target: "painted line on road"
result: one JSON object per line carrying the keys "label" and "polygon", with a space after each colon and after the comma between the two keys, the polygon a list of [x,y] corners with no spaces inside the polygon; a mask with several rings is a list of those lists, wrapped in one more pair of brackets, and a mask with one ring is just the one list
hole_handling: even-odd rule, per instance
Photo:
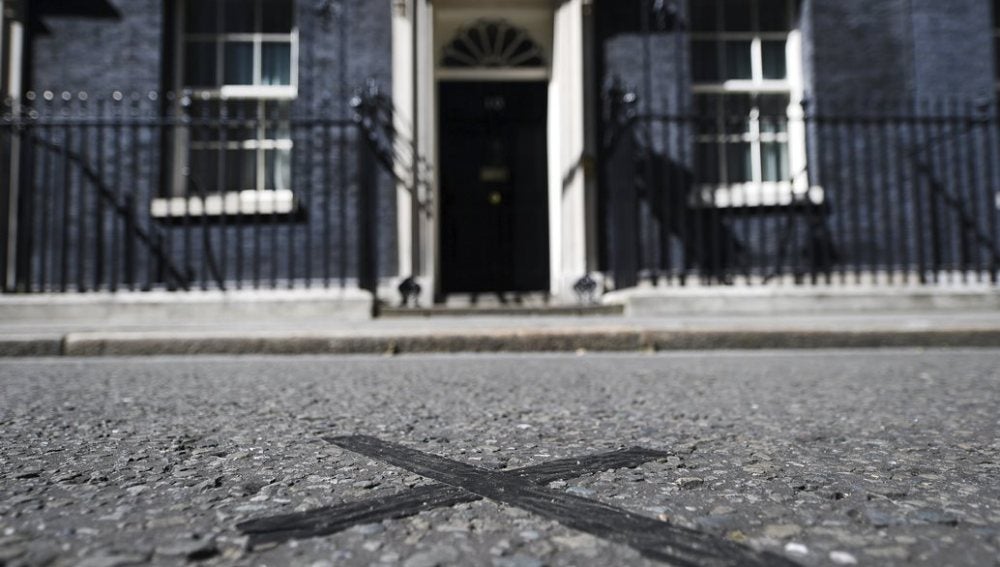
{"label": "painted line on road", "polygon": [[609,505],[531,483],[509,473],[490,471],[367,436],[345,436],[325,439],[337,446],[390,464],[439,482],[494,501],[517,507],[597,537],[632,547],[648,558],[684,567],[785,567],[798,565],[785,557],[769,552],[760,552],[731,541],[629,512]]}
{"label": "painted line on road", "polygon": [[[415,488],[401,493],[360,502],[320,508],[307,511],[252,520],[237,525],[237,529],[250,536],[250,545],[255,546],[328,535],[359,525],[409,517],[426,510],[477,501],[483,497],[462,489],[440,484]],[[545,485],[556,480],[563,480],[619,468],[632,468],[651,461],[667,457],[667,453],[640,448],[633,448],[578,458],[569,458],[509,471],[503,473],[533,484]]]}

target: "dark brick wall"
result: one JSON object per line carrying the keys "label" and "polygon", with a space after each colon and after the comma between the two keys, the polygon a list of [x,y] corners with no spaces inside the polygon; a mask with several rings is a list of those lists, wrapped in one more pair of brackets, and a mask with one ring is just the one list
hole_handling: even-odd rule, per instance
{"label": "dark brick wall", "polygon": [[39,91],[51,90],[110,94],[112,90],[153,92],[161,88],[161,47],[163,43],[163,13],[162,0],[111,0],[123,17],[119,20],[96,20],[80,18],[46,18],[45,23],[53,32],[49,35],[36,37],[33,44],[32,88]]}
{"label": "dark brick wall", "polygon": [[989,0],[952,0],[945,2],[929,0],[806,0],[803,26],[809,91],[821,98],[846,99],[903,99],[911,97],[946,97],[969,98],[993,96],[992,18]]}
{"label": "dark brick wall", "polygon": [[[800,5],[799,27],[803,36],[803,58],[806,92],[812,96],[834,99],[903,99],[911,97],[991,97],[995,89],[991,4],[989,0],[956,0],[945,2],[933,0],[803,0]],[[629,3],[602,2],[597,5],[598,46],[596,55],[601,71],[602,86],[616,77],[638,90],[645,90],[646,84],[643,78],[644,57],[648,50],[653,65],[652,90],[653,105],[671,103],[684,89],[688,77],[686,43],[674,41],[669,25],[666,32],[653,31],[647,43],[638,11]]]}
{"label": "dark brick wall", "polygon": [[[644,110],[661,111],[686,103],[689,96],[689,68],[686,36],[678,30],[677,22],[672,18],[661,19],[649,18],[645,21],[637,7],[638,3],[618,2],[599,2],[596,7],[595,25],[597,42],[595,56],[600,80],[592,87],[601,91],[616,82],[637,93],[640,98],[639,104]],[[649,75],[644,71],[647,67],[653,71]]]}
{"label": "dark brick wall", "polygon": [[[824,187],[830,209],[825,224],[839,234],[836,243],[840,259],[865,266],[882,267],[895,263],[957,266],[970,257],[978,258],[986,252],[973,234],[995,235],[993,196],[997,184],[988,162],[996,155],[983,129],[952,121],[883,120],[879,122],[824,123],[811,129],[812,182]],[[894,115],[975,115],[974,102],[994,98],[991,3],[987,0],[958,0],[941,3],[929,0],[812,0],[808,7],[807,62],[809,69],[808,96],[817,101],[820,114],[837,113],[864,117]]]}
{"label": "dark brick wall", "polygon": [[[996,150],[981,127],[970,131],[958,122],[943,124],[895,120],[879,123],[857,120],[847,124],[811,124],[808,136],[812,183],[825,189],[827,208],[821,225],[811,225],[805,216],[790,216],[781,211],[743,216],[687,213],[682,221],[670,209],[684,206],[685,198],[675,193],[689,191],[692,148],[676,142],[680,127],[670,121],[637,131],[637,144],[650,146],[653,160],[637,163],[637,212],[629,227],[643,243],[639,266],[653,268],[667,256],[676,269],[707,262],[697,248],[735,245],[730,236],[752,245],[756,262],[767,262],[783,255],[786,267],[805,264],[811,233],[824,228],[837,233],[834,244],[839,260],[877,268],[904,261],[915,264],[921,252],[926,266],[932,266],[935,254],[942,265],[960,265],[964,247],[978,257],[986,251],[972,234],[977,231],[998,240],[993,199],[997,175],[988,164]],[[824,112],[844,112],[862,118],[880,113],[942,113],[946,98],[960,100],[958,110],[969,113],[968,101],[994,97],[994,78],[990,0],[803,0],[800,6],[805,96]],[[676,34],[658,31],[643,35],[640,15],[622,3],[599,3],[597,57],[603,91],[617,79],[639,95],[638,112],[684,108],[689,72],[684,42],[672,41]],[[614,180],[604,177],[602,188],[603,211],[610,211]],[[650,53],[652,76],[644,79],[644,53]],[[942,136],[949,143],[928,149],[926,140]],[[717,235],[691,233],[692,224],[699,224]],[[615,239],[605,218],[606,242]],[[971,219],[975,229],[958,228]],[[915,98],[934,102],[907,104]]]}
{"label": "dark brick wall", "polygon": [[[33,50],[33,90],[108,92],[119,90],[126,92],[159,90],[171,84],[163,80],[164,50],[173,42],[165,41],[165,0],[111,0],[123,17],[119,20],[99,20],[80,18],[47,18],[46,23],[53,33],[36,37]],[[355,0],[345,1],[342,15],[335,12],[322,12],[318,3],[300,0],[297,4],[301,46],[299,63],[301,103],[311,105],[327,96],[338,101],[342,92],[350,93],[370,77],[387,90],[391,85],[391,39],[390,2]],[[341,33],[340,16],[346,20],[346,37]]]}
{"label": "dark brick wall", "polygon": [[908,0],[806,0],[803,41],[807,47],[804,60],[810,82],[805,86],[808,93],[820,99],[860,99],[898,98],[911,94],[914,87],[911,32],[909,21]]}
{"label": "dark brick wall", "polygon": [[[992,97],[995,89],[991,4],[989,0],[956,0],[945,2],[930,0],[802,0],[799,27],[803,36],[803,58],[806,92],[811,97],[839,100],[899,100],[914,97],[946,97],[965,98]],[[683,98],[689,74],[685,41],[677,42],[670,29],[643,34],[641,18],[632,4],[605,2],[597,5],[598,44],[596,55],[601,73],[601,88],[617,77],[643,95],[647,87],[643,74],[646,52],[652,64],[652,107],[672,105],[679,96]]]}
{"label": "dark brick wall", "polygon": [[[345,2],[343,14],[317,11],[317,3],[300,0],[297,4],[300,30],[300,103],[315,108],[329,100],[335,113],[341,113],[344,95],[348,100],[354,90],[361,87],[369,80],[373,80],[385,92],[391,92],[391,5],[389,1],[353,0]],[[342,24],[337,17],[343,17]]]}
{"label": "dark brick wall", "polygon": [[992,8],[990,0],[949,0],[945,2],[933,0],[913,0],[913,27],[916,92],[917,96],[934,98],[945,97],[974,98],[993,97],[995,90],[994,57]]}
{"label": "dark brick wall", "polygon": [[[158,239],[180,270],[192,271],[199,280],[206,277],[210,263],[200,251],[209,242],[228,279],[260,280],[262,287],[291,278],[346,278],[353,280],[358,274],[359,219],[358,138],[353,126],[326,125],[296,130],[292,186],[302,210],[296,218],[266,217],[228,218],[230,224],[240,224],[225,230],[213,225],[204,230],[199,222],[166,224],[149,221],[145,208],[149,200],[162,193],[160,168],[170,163],[158,132],[150,128],[105,130],[103,169],[108,191],[117,191],[120,204],[129,193],[134,197],[139,225]],[[71,113],[94,113],[101,103],[114,109],[139,105],[144,116],[155,116],[163,95],[154,102],[148,94],[172,89],[171,67],[171,7],[162,0],[114,0],[122,16],[119,20],[48,18],[51,35],[36,37],[33,52],[33,89],[38,92],[55,91],[54,103],[38,98],[38,105],[57,112],[64,108],[61,93],[71,92]],[[292,112],[320,121],[351,121],[349,101],[354,92],[372,80],[385,92],[391,91],[391,5],[389,1],[348,0],[340,12],[323,10],[321,3],[299,0],[296,4],[300,32],[299,93]],[[44,168],[64,167],[59,157],[39,150],[32,237],[39,242],[46,227],[52,233],[47,246],[68,248],[67,278],[72,286],[76,282],[110,281],[116,253],[124,266],[122,243],[124,222],[108,199],[97,199],[98,188],[82,179],[76,160],[67,184],[61,175],[44,174]],[[395,274],[395,190],[384,173],[378,176],[379,204],[377,215],[381,275]],[[137,245],[138,286],[163,280],[146,245]],[[96,167],[97,130],[75,131],[69,140],[74,152],[91,151],[83,160]],[[63,262],[61,251],[54,254],[37,253],[33,268],[36,279],[43,276],[51,280]],[[62,130],[44,132],[45,139],[66,145]],[[122,104],[109,102],[112,91],[126,93]],[[64,220],[71,226],[65,236],[57,225]],[[122,141],[119,151],[112,139],[116,136]],[[237,260],[243,262],[242,272],[236,272]],[[87,92],[87,100],[81,103],[80,92]],[[103,265],[94,258],[100,249]],[[106,275],[95,279],[98,268]]]}
{"label": "dark brick wall", "polygon": [[[802,0],[800,14],[806,95],[824,109],[847,100],[853,113],[893,109],[904,109],[898,101],[912,98],[965,100],[993,96],[995,79],[990,0]],[[844,132],[828,126],[810,129],[810,156],[814,169],[812,182],[825,188],[830,209],[825,222],[842,234],[836,246],[843,259],[875,263],[893,248],[915,254],[919,239],[902,228],[916,216],[915,200],[931,203],[929,177],[952,192],[952,197],[938,197],[941,217],[972,216],[985,227],[995,213],[988,198],[999,172],[955,165],[985,159],[991,150],[984,134],[942,130],[956,141],[941,150],[955,155],[917,152],[921,132],[916,126],[883,126]],[[33,89],[40,91],[90,91],[95,97],[116,90],[146,93],[164,88],[163,69],[169,65],[162,0],[113,0],[123,15],[121,20],[48,19],[53,34],[35,39],[33,54]],[[345,101],[370,78],[387,91],[391,88],[390,0],[348,0],[341,14],[320,11],[321,2],[298,1],[301,42],[298,112],[337,120],[349,116]],[[313,131],[296,139],[298,172],[296,188],[306,207],[308,221],[264,223],[260,233],[273,240],[258,248],[246,235],[256,233],[245,224],[242,233],[232,228],[225,239],[245,257],[259,257],[265,274],[274,266],[286,266],[292,276],[300,276],[309,256],[315,272],[327,257],[333,266],[355,262],[358,190],[355,153],[345,153],[346,183],[340,180],[339,152],[323,150]],[[590,87],[600,94],[616,79],[639,94],[639,111],[667,112],[686,107],[689,95],[689,66],[686,40],[673,21],[649,21],[652,31],[647,34],[635,3],[601,0],[595,4],[597,81]],[[686,202],[676,189],[691,178],[693,148],[686,144],[682,126],[652,128],[639,143],[650,144],[654,159],[640,170],[650,187],[666,187],[663,178],[675,179],[673,191],[648,189],[639,195],[638,233],[647,243],[647,265],[664,256],[680,257],[705,235],[690,232],[669,208]],[[379,211],[380,247],[384,275],[394,271],[395,205],[392,184],[383,178]],[[730,224],[734,233],[752,235],[778,234],[787,224],[781,214],[742,217]],[[156,167],[144,159],[134,191],[143,199],[157,191]],[[152,135],[130,142],[142,156],[156,156],[160,148]],[[185,235],[180,229],[166,227],[175,250],[184,246]],[[970,203],[968,212],[943,212],[948,200]],[[792,239],[805,243],[807,226],[791,227]],[[772,236],[762,255],[776,255],[780,237]],[[608,211],[608,186],[602,184],[602,207]],[[922,226],[932,226],[930,210],[923,210]],[[897,227],[888,240],[882,239],[886,226]],[[85,206],[70,217],[93,215]],[[978,181],[979,192],[973,200],[970,188]],[[923,165],[906,156],[923,155]],[[322,246],[333,234],[329,251]],[[201,265],[195,256],[184,262]],[[671,230],[677,233],[658,245]],[[610,132],[603,124],[601,140]],[[652,74],[643,72],[648,60]]]}

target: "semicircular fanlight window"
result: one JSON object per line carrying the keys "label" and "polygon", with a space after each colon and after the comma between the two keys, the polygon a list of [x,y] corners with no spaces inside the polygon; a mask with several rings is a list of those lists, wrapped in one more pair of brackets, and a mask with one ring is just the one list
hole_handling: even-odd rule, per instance
{"label": "semicircular fanlight window", "polygon": [[512,25],[504,20],[481,19],[461,29],[454,38],[444,47],[442,64],[447,67],[468,68],[483,67],[496,68],[500,67],[519,68],[544,66],[543,51],[525,30]]}

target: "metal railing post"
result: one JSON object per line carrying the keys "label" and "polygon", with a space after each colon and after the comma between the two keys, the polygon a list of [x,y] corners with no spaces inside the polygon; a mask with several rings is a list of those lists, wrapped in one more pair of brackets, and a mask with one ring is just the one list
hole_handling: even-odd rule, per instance
{"label": "metal railing post", "polygon": [[377,302],[378,274],[378,243],[377,239],[378,225],[377,213],[378,189],[376,163],[366,132],[360,126],[357,130],[358,173],[358,200],[360,228],[359,237],[358,265],[359,287],[372,293]]}
{"label": "metal railing post", "polygon": [[610,121],[608,138],[605,142],[608,161],[604,169],[607,190],[609,194],[607,215],[608,260],[616,289],[632,287],[638,284],[640,263],[639,244],[640,238],[636,221],[638,205],[636,191],[638,176],[636,165],[635,119],[631,114],[631,103],[635,101],[635,94],[627,92],[617,83],[608,92],[607,116]]}
{"label": "metal railing post", "polygon": [[0,267],[2,275],[0,288],[5,292],[13,292],[17,284],[16,260],[17,256],[17,221],[19,177],[20,173],[20,120],[15,102],[11,101],[8,109],[9,115],[6,126],[4,156],[4,174],[0,188]]}
{"label": "metal railing post", "polygon": [[[6,75],[2,81],[6,88],[0,95],[10,99],[11,131],[9,152],[7,158],[9,164],[8,173],[4,188],[0,193],[3,203],[0,207],[0,242],[3,246],[0,256],[0,266],[3,270],[3,291],[15,291],[19,286],[17,269],[19,248],[18,242],[20,205],[19,200],[22,182],[22,143],[21,102],[20,97],[23,86],[21,73],[24,44],[24,25],[15,19],[10,20],[8,29],[6,14],[0,26],[4,31],[3,43],[4,49],[2,56],[5,64]],[[0,11],[8,7],[0,6]]]}

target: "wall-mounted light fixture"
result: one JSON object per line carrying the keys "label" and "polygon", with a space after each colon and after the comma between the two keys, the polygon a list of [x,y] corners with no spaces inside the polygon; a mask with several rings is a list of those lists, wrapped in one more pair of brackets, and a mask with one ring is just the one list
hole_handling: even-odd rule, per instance
{"label": "wall-mounted light fixture", "polygon": [[395,15],[399,17],[404,17],[407,12],[407,0],[393,0],[393,7]]}

